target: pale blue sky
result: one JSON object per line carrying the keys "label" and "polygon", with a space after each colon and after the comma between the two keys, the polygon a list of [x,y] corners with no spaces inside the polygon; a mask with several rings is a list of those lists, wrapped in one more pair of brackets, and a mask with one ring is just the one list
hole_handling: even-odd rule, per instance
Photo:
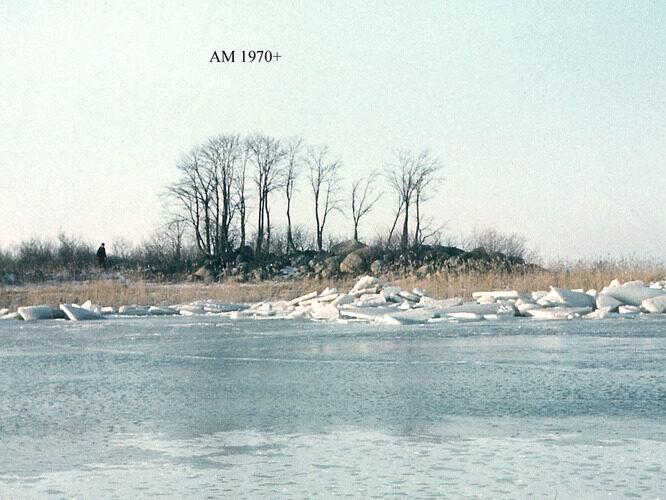
{"label": "pale blue sky", "polygon": [[[311,144],[325,143],[344,161],[347,178],[385,165],[395,147],[428,148],[443,160],[445,180],[427,209],[455,236],[487,227],[522,234],[546,258],[629,256],[664,258],[666,235],[666,1],[589,2],[341,2],[4,2],[0,4],[0,248],[6,247],[30,236],[55,237],[60,229],[97,243],[122,236],[135,242],[150,235],[161,214],[159,192],[178,176],[174,165],[180,154],[213,134],[262,132],[279,137],[300,135]],[[213,50],[272,49],[283,55],[279,62],[266,65],[208,63]],[[366,237],[390,223],[392,205],[389,197],[361,227]],[[311,225],[310,199],[302,183],[299,222]],[[333,234],[351,235],[351,225],[338,216],[329,227]]]}

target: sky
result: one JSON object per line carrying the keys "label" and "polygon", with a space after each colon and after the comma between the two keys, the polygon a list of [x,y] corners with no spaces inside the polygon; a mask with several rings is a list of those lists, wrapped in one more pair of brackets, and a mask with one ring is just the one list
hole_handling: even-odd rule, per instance
{"label": "sky", "polygon": [[[31,2],[3,0],[0,4],[0,244],[3,250],[28,238],[55,238],[60,231],[92,242],[139,242],[151,236],[163,213],[162,192],[177,179],[176,161],[193,147],[218,134],[258,132],[284,139],[298,134],[311,145],[326,144],[342,164],[346,183],[371,170],[386,170],[396,148],[427,149],[442,161],[442,178],[425,210],[444,230],[444,239],[451,242],[486,228],[522,235],[543,258],[568,260],[619,257],[665,259],[666,240],[666,2],[505,1],[191,2]],[[361,222],[361,239],[389,231],[396,200],[387,188],[375,210]],[[210,63],[213,51],[263,50],[280,53],[277,63]],[[312,200],[303,177],[299,188],[297,223],[313,227]],[[334,236],[351,237],[350,216],[336,215],[327,229]],[[272,215],[281,212],[282,199],[276,195]]]}

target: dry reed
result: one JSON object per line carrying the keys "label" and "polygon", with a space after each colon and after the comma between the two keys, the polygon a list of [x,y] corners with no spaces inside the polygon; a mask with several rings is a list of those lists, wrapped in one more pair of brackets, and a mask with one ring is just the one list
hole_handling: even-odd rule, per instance
{"label": "dry reed", "polygon": [[[350,290],[356,280],[352,278],[325,280],[305,278],[296,280],[267,281],[251,283],[226,282],[205,284],[195,283],[164,284],[144,281],[126,282],[115,280],[97,280],[56,284],[13,286],[0,286],[0,306],[14,309],[19,306],[48,304],[56,306],[61,303],[81,303],[89,299],[98,304],[116,306],[127,304],[177,304],[203,299],[209,299],[221,302],[254,302],[267,299],[289,299],[315,290],[321,291],[328,286],[344,291]],[[663,264],[616,261],[618,262],[580,262],[573,265],[553,266],[549,269],[532,269],[521,272],[498,269],[488,271],[468,270],[461,272],[439,272],[424,278],[408,277],[380,276],[406,289],[423,288],[436,298],[461,297],[469,298],[473,292],[492,289],[517,290],[523,292],[548,289],[550,285],[572,289],[576,288],[600,290],[616,277],[624,282],[638,279],[648,282],[666,279],[666,268]]]}

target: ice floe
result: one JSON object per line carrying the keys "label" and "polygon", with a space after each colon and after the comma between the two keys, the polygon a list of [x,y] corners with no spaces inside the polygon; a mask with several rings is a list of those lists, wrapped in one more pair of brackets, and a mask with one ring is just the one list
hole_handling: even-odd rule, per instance
{"label": "ice floe", "polygon": [[64,312],[69,320],[75,321],[94,320],[103,319],[104,317],[101,313],[79,306],[75,304],[60,304],[60,310]]}
{"label": "ice floe", "polygon": [[269,300],[248,304],[227,303],[210,300],[201,300],[175,305],[124,305],[117,309],[93,303],[89,300],[81,304],[63,304],[55,308],[48,305],[20,307],[16,312],[0,308],[0,319],[40,320],[61,318],[76,321],[98,319],[108,316],[123,316],[142,317],[176,315],[190,316],[205,315],[218,315],[240,320],[270,318],[303,319],[322,321],[361,321],[395,325],[412,325],[430,322],[498,321],[521,317],[544,320],[583,318],[587,319],[630,318],[645,314],[666,314],[666,280],[648,284],[638,281],[624,283],[614,280],[599,293],[595,290],[570,289],[551,287],[549,291],[544,290],[526,293],[515,290],[487,290],[472,293],[473,301],[464,301],[462,297],[435,299],[424,289],[416,288],[410,291],[371,276],[364,276],[347,292],[328,287],[321,292],[315,291],[287,300]]}
{"label": "ice floe", "polygon": [[18,307],[17,311],[23,320],[28,321],[50,319],[54,318],[53,310],[50,306],[44,305],[39,306]]}

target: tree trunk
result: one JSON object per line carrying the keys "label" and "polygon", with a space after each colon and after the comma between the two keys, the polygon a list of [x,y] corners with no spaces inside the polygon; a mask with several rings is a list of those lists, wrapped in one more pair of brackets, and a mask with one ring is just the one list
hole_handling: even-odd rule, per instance
{"label": "tree trunk", "polygon": [[270,215],[269,206],[267,202],[268,201],[267,199],[265,204],[266,222],[266,254],[270,253],[270,242],[271,234]]}
{"label": "tree trunk", "polygon": [[293,241],[292,232],[292,226],[290,214],[290,199],[288,199],[287,204],[287,209],[286,213],[287,219],[287,248],[288,252],[295,253],[295,246]]}
{"label": "tree trunk", "polygon": [[402,209],[402,204],[400,204],[390,231],[388,237],[386,244],[386,248],[388,249],[390,245],[392,237],[393,234]]}
{"label": "tree trunk", "polygon": [[416,212],[415,213],[416,220],[416,224],[414,236],[414,245],[415,247],[419,246],[421,242],[420,239],[420,201],[420,193],[417,192],[416,196],[415,207]]}
{"label": "tree trunk", "polygon": [[240,248],[242,253],[245,244],[246,237],[245,210],[245,202],[243,198],[240,203],[239,215],[240,219]]}
{"label": "tree trunk", "polygon": [[403,251],[408,249],[408,227],[409,207],[409,203],[407,200],[405,203],[405,210],[403,227],[403,231],[401,241],[401,247]]}
{"label": "tree trunk", "polygon": [[257,237],[256,246],[256,253],[259,254],[262,252],[263,241],[264,223],[264,199],[260,192],[258,215]]}

